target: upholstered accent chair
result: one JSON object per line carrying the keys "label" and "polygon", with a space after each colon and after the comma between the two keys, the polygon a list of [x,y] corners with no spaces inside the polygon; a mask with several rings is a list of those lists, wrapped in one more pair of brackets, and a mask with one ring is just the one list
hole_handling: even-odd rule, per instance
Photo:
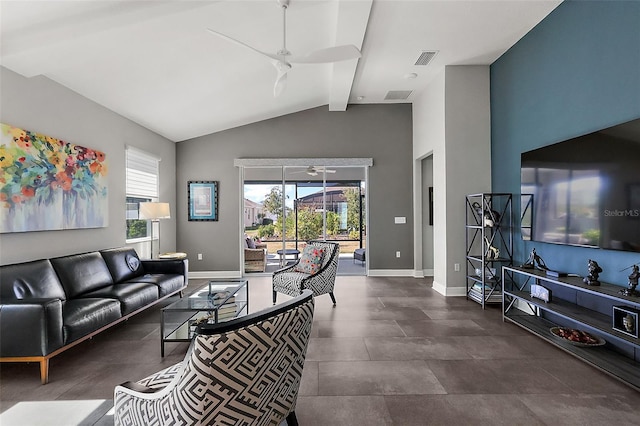
{"label": "upholstered accent chair", "polygon": [[294,297],[301,294],[306,289],[312,290],[314,296],[318,296],[324,294],[329,294],[334,305],[337,303],[333,293],[339,258],[339,244],[335,243],[319,241],[310,241],[306,247],[321,248],[324,252],[319,270],[312,272],[314,273],[301,272],[300,264],[304,261],[304,252],[300,259],[295,263],[279,270],[274,273],[272,278],[273,294],[273,303],[276,303],[278,292],[286,294]]}
{"label": "upholstered accent chair", "polygon": [[311,291],[305,291],[300,296],[277,306],[227,322],[200,326],[183,361],[135,383],[127,382],[114,388],[114,425],[278,425],[286,418],[288,425],[297,425],[295,409],[313,319],[314,301]]}

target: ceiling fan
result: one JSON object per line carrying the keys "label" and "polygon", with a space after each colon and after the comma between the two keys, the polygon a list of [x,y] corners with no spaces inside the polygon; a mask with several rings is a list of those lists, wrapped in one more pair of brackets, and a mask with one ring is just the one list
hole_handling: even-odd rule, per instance
{"label": "ceiling fan", "polygon": [[319,172],[320,173],[334,173],[337,171],[332,169],[328,169],[324,167],[309,166],[305,170],[295,171],[290,173],[294,174],[301,173],[306,173],[311,176],[317,176]]}
{"label": "ceiling fan", "polygon": [[286,84],[287,74],[292,67],[292,64],[317,64],[330,63],[360,58],[361,54],[358,48],[353,45],[343,45],[316,50],[311,52],[304,56],[291,56],[291,52],[286,49],[286,12],[291,0],[276,0],[282,10],[283,22],[283,42],[282,47],[274,54],[263,52],[217,31],[207,28],[209,32],[224,39],[251,50],[261,55],[271,61],[277,71],[277,75],[274,87],[274,97],[278,97],[283,91]]}

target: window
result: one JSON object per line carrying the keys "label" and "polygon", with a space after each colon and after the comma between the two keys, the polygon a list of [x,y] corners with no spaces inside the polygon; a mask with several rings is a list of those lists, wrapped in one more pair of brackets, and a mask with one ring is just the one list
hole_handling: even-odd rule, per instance
{"label": "window", "polygon": [[150,221],[139,219],[139,205],[141,202],[158,201],[158,183],[159,165],[160,159],[150,154],[131,147],[127,147],[126,152],[126,212],[127,232],[126,239],[128,243],[136,239],[149,237],[151,228]]}

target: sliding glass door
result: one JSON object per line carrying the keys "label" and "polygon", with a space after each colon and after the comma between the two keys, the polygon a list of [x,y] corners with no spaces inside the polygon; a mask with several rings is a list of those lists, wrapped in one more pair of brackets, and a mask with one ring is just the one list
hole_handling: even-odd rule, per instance
{"label": "sliding glass door", "polygon": [[[243,228],[245,273],[271,272],[297,259],[309,240],[323,240],[337,242],[341,247],[341,264],[338,274],[365,275],[365,262],[354,260],[354,250],[366,247],[365,177],[365,167],[333,167],[321,166],[244,167],[243,178]],[[260,257],[263,249],[265,257]]]}

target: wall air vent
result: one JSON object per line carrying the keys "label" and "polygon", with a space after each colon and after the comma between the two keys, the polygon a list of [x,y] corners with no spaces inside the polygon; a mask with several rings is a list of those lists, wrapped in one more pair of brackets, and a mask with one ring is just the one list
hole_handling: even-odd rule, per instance
{"label": "wall air vent", "polygon": [[416,66],[425,66],[429,64],[439,51],[422,51],[415,63]]}
{"label": "wall air vent", "polygon": [[412,91],[410,90],[398,90],[394,91],[388,91],[384,99],[385,100],[405,100],[411,95]]}

